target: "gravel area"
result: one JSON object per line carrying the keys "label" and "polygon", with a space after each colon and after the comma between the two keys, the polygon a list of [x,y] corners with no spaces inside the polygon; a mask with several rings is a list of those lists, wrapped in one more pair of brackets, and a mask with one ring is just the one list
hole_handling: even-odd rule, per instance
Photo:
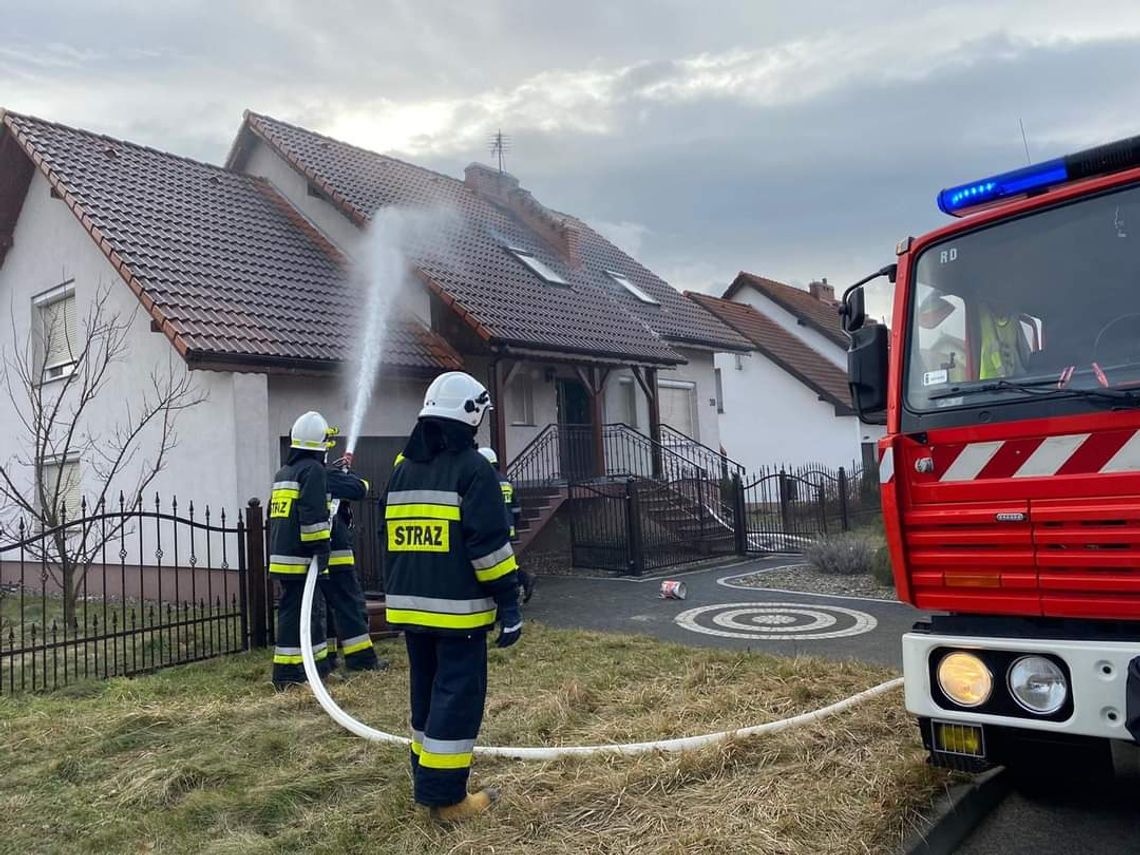
{"label": "gravel area", "polygon": [[897,600],[893,587],[884,587],[869,575],[844,576],[824,574],[805,564],[801,564],[760,571],[733,579],[733,584],[756,588],[781,589],[820,594],[867,597],[885,600]]}

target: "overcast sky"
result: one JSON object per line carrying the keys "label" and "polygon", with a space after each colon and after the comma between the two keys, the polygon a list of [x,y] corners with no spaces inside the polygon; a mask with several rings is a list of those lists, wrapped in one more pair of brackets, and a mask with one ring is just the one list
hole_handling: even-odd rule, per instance
{"label": "overcast sky", "polygon": [[499,126],[513,139],[506,166],[544,203],[590,221],[679,288],[718,292],[741,268],[801,285],[823,275],[839,286],[891,260],[896,240],[942,222],[933,200],[939,188],[1025,163],[1020,118],[1034,160],[1140,132],[1140,4],[1134,0],[977,2],[802,0],[794,2],[463,0],[180,2],[70,2],[6,0],[0,44],[0,105],[211,161],[222,161],[247,107],[458,176],[471,160],[489,160],[486,141]]}

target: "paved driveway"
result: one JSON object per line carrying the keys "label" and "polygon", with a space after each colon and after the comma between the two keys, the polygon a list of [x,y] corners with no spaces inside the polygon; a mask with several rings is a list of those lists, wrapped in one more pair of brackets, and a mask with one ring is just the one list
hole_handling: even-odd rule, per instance
{"label": "paved driveway", "polygon": [[648,634],[669,641],[687,644],[760,650],[781,655],[809,654],[839,659],[856,658],[901,669],[900,637],[923,613],[901,603],[730,587],[720,582],[727,577],[789,563],[789,558],[756,560],[734,566],[670,575],[686,582],[688,597],[682,601],[659,598],[660,577],[642,580],[541,577],[534,600],[525,608],[524,616],[556,626]]}
{"label": "paved driveway", "polygon": [[1079,853],[1111,855],[1140,852],[1140,787],[1133,783],[1117,783],[1088,787],[1059,788],[1056,793],[1028,795],[1015,792],[1008,797],[985,819],[956,851],[961,855],[1064,855]]}

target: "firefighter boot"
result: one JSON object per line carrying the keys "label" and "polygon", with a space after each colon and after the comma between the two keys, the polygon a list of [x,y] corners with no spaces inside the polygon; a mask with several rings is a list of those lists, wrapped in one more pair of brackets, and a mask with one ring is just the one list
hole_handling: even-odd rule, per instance
{"label": "firefighter boot", "polygon": [[468,793],[463,801],[456,804],[442,807],[435,807],[431,809],[431,816],[437,822],[447,824],[462,822],[486,812],[499,799],[499,791],[493,788],[486,788],[475,793]]}

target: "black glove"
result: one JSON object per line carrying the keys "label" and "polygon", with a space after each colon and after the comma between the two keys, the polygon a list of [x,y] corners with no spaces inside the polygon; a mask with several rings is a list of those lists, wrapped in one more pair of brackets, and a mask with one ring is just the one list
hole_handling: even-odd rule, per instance
{"label": "black glove", "polygon": [[523,620],[516,601],[515,603],[499,608],[498,617],[500,631],[495,643],[495,647],[505,648],[515,644],[521,636]]}

